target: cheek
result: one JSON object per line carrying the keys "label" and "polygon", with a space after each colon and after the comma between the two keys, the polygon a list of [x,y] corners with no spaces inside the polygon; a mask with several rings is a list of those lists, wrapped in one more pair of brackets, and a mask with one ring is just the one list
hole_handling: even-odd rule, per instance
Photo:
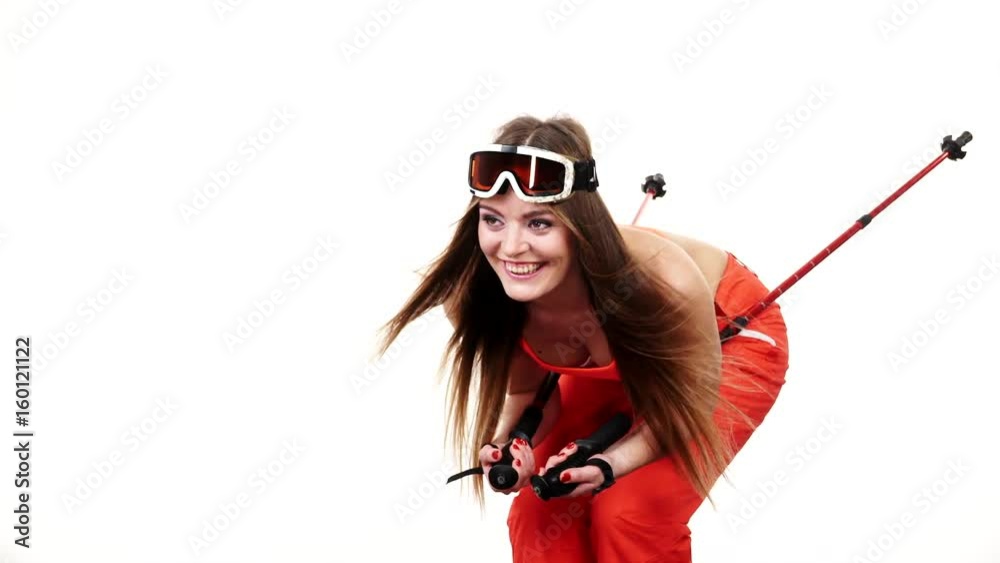
{"label": "cheek", "polygon": [[547,259],[559,262],[561,267],[567,265],[573,257],[572,249],[565,241],[553,241],[553,244],[547,245],[544,251]]}
{"label": "cheek", "polygon": [[487,255],[491,255],[496,253],[499,243],[499,241],[490,232],[480,228],[478,238],[480,250]]}

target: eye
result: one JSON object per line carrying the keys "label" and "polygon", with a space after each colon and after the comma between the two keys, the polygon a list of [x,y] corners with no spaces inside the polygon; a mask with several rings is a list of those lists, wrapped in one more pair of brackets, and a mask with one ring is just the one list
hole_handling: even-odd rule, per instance
{"label": "eye", "polygon": [[540,228],[544,228],[551,227],[552,223],[548,221],[539,219],[533,219],[529,224],[529,225],[533,225],[535,224],[540,225]]}
{"label": "eye", "polygon": [[499,221],[498,218],[492,215],[483,215],[482,217],[481,215],[481,220],[487,224],[487,225],[492,226],[496,224]]}

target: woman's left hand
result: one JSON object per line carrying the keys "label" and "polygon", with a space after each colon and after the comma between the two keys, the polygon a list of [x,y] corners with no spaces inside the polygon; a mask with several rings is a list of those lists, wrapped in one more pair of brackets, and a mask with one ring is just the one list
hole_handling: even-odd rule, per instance
{"label": "woman's left hand", "polygon": [[[578,486],[561,498],[572,498],[590,494],[598,487],[604,483],[604,476],[600,468],[590,465],[586,465],[582,467],[565,469],[559,476],[560,480],[565,483],[578,483]],[[551,468],[565,461],[568,456],[575,452],[576,443],[570,443],[558,453],[550,457],[544,466],[539,470],[538,474],[543,475]],[[599,458],[610,463],[612,462],[606,455],[596,454],[587,459]]]}

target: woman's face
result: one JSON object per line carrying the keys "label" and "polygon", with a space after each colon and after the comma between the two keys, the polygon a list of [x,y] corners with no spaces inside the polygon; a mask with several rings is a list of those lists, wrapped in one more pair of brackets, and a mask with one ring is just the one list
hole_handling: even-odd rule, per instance
{"label": "woman's face", "polygon": [[550,205],[523,202],[509,189],[504,193],[479,201],[478,237],[480,246],[485,256],[499,277],[508,296],[517,301],[525,302],[537,299],[550,292],[563,282],[575,263],[571,233],[550,210]]}

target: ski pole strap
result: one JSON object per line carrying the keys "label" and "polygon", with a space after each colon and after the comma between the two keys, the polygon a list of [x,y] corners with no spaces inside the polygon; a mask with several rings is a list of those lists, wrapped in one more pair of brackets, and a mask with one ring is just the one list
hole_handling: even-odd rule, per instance
{"label": "ski pole strap", "polygon": [[479,474],[483,474],[484,472],[483,468],[480,466],[463,471],[451,476],[447,479],[446,484],[465,477],[472,475]]}
{"label": "ski pole strap", "polygon": [[595,495],[615,484],[615,480],[612,468],[608,462],[600,458],[590,458],[582,465],[589,466],[594,466],[600,468],[605,481],[591,492]]}

